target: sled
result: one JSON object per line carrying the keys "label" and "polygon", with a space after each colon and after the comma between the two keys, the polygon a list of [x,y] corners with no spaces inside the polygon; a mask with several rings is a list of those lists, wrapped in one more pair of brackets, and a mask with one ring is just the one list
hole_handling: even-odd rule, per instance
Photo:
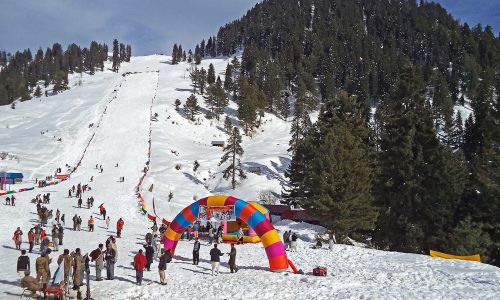
{"label": "sled", "polygon": [[430,250],[430,256],[435,258],[454,259],[470,261],[474,261],[481,262],[480,255],[478,254],[466,256],[461,256],[448,254],[432,250]]}

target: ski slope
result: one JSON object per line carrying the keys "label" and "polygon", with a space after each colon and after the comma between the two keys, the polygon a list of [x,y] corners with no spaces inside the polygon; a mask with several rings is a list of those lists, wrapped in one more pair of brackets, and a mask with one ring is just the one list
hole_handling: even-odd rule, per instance
{"label": "ski slope", "polygon": [[[0,205],[1,219],[0,292],[0,299],[17,299],[21,293],[15,271],[16,260],[19,253],[13,248],[12,234],[18,225],[26,234],[36,221],[36,206],[29,201],[37,194],[51,192],[50,209],[58,209],[67,216],[64,243],[60,252],[52,253],[52,274],[57,267],[55,261],[64,248],[74,249],[79,246],[84,254],[94,249],[110,235],[115,234],[115,223],[120,216],[125,222],[123,237],[118,240],[118,257],[114,281],[91,281],[93,299],[189,299],[193,298],[216,299],[296,299],[298,295],[306,299],[356,298],[387,299],[500,299],[500,269],[488,265],[471,262],[433,259],[428,256],[388,252],[337,244],[332,252],[326,249],[310,249],[314,236],[324,233],[321,227],[285,221],[276,225],[280,232],[290,229],[299,233],[298,252],[289,253],[289,258],[307,274],[269,273],[265,251],[260,244],[238,246],[237,265],[241,268],[237,274],[229,274],[226,255],[223,259],[221,276],[212,277],[210,273],[209,245],[202,245],[198,267],[191,264],[192,242],[179,241],[174,259],[167,269],[168,286],[158,285],[157,261],[150,272],[145,272],[144,286],[135,286],[135,274],[131,262],[151,224],[139,210],[135,189],[147,161],[151,129],[151,160],[141,191],[150,210],[155,197],[158,216],[171,220],[183,208],[197,199],[212,194],[229,194],[247,200],[257,199],[260,192],[270,190],[279,193],[290,158],[287,152],[290,124],[269,114],[265,115],[262,126],[253,137],[243,137],[244,156],[241,161],[245,167],[260,166],[262,175],[249,173],[247,178],[233,191],[221,175],[222,166],[218,166],[222,150],[211,146],[211,141],[228,139],[222,129],[224,121],[208,120],[201,113],[193,123],[181,111],[176,111],[174,103],[177,98],[184,103],[191,91],[188,64],[170,65],[170,57],[154,55],[143,57],[133,57],[131,62],[123,65],[119,74],[108,71],[100,72],[93,76],[71,77],[71,90],[58,95],[19,103],[14,111],[8,106],[1,107],[0,152],[8,152],[19,159],[0,161],[0,168],[14,169],[25,173],[25,186],[33,185],[32,179],[45,177],[66,164],[74,167],[82,157],[81,164],[69,180],[54,186],[18,194],[16,207]],[[93,188],[81,198],[93,196],[96,200],[93,209],[78,208],[75,198],[67,198],[68,188],[79,183],[88,184]],[[222,78],[228,59],[221,58],[202,61],[205,68],[213,62],[217,74]],[[109,231],[99,216],[97,206],[103,202],[112,221]],[[83,218],[82,231],[71,231],[71,219],[76,213]],[[315,266],[327,266],[329,273],[327,277],[314,277],[310,275]],[[86,224],[91,214],[96,218],[95,232],[88,232]],[[236,125],[236,105],[232,102],[226,111]],[[32,269],[39,251],[35,246],[36,253],[30,255]],[[158,122],[150,121],[150,113],[158,113]],[[202,97],[197,96],[202,111],[206,111]],[[201,167],[194,173],[193,164],[197,159]],[[104,171],[99,174],[95,164],[102,165]],[[222,252],[229,252],[229,246],[221,245]],[[167,200],[170,192],[174,195],[172,201]],[[83,81],[81,85],[73,85],[79,80]],[[117,182],[123,175],[125,182]],[[91,267],[92,279],[96,271]]]}

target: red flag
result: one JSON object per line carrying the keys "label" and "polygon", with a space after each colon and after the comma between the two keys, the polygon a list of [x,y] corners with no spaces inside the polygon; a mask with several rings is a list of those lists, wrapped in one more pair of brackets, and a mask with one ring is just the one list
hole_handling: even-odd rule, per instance
{"label": "red flag", "polygon": [[156,217],[150,214],[147,214],[148,219],[150,219],[152,221],[156,219]]}
{"label": "red flag", "polygon": [[171,223],[165,219],[163,219],[162,222],[162,224],[168,225]]}

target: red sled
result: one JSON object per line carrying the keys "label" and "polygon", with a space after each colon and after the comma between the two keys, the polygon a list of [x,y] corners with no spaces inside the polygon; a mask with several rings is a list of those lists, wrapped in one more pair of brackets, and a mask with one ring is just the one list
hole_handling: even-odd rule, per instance
{"label": "red sled", "polygon": [[327,268],[325,267],[317,267],[313,269],[313,275],[316,276],[327,276]]}

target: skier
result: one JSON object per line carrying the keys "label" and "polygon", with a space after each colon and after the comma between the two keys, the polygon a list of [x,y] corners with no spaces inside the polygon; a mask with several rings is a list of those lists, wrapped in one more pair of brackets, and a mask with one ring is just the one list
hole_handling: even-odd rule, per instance
{"label": "skier", "polygon": [[138,253],[135,255],[134,260],[134,268],[136,271],[136,279],[137,285],[141,285],[142,284],[143,272],[145,265],[146,267],[147,262],[146,258],[143,254],[143,252],[141,248]]}
{"label": "skier", "polygon": [[10,205],[10,197],[7,197],[6,200],[6,205]]}
{"label": "skier", "polygon": [[90,198],[88,198],[87,201],[87,209],[90,209],[91,203]]}
{"label": "skier", "polygon": [[199,238],[195,238],[195,240],[193,248],[193,265],[198,265],[199,263],[199,253],[201,244],[200,243],[198,239]]}
{"label": "skier", "polygon": [[124,222],[121,217],[117,222],[116,229],[117,227],[117,237],[120,238],[121,238],[121,233],[123,229],[124,223]]}
{"label": "skier", "polygon": [[106,220],[106,229],[109,229],[110,219],[109,215]]}
{"label": "skier", "polygon": [[167,267],[167,263],[170,263],[172,258],[171,254],[170,249],[161,249],[161,255],[159,261],[159,265],[158,265],[160,280],[160,284],[164,285],[168,284],[166,279],[165,274]]}
{"label": "skier", "polygon": [[217,247],[217,244],[214,244],[214,248],[211,249],[210,253],[212,269],[212,276],[214,276],[214,270],[216,273],[216,275],[219,275],[219,269],[220,261],[220,257],[224,255],[223,254]]}
{"label": "skier", "polygon": [[69,189],[68,194],[68,198],[72,198],[72,191],[73,190]]}
{"label": "skier", "polygon": [[26,254],[26,250],[22,250],[21,252],[21,256],[18,257],[17,264],[17,272],[19,277],[22,278],[24,274],[25,271],[29,271],[30,269],[30,259]]}
{"label": "skier", "polygon": [[231,273],[239,271],[236,265],[236,249],[234,244],[231,244],[231,249],[229,254],[228,252],[229,258],[229,262],[228,262],[230,269],[230,271]]}
{"label": "skier", "polygon": [[11,206],[15,206],[15,201],[16,199],[13,195],[11,198]]}
{"label": "skier", "polygon": [[80,197],[78,200],[78,208],[81,208],[82,204],[82,200]]}
{"label": "skier", "polygon": [[12,238],[15,243],[16,250],[21,250],[22,237],[23,233],[20,228],[21,227],[17,227],[17,228],[14,233],[13,238]]}

